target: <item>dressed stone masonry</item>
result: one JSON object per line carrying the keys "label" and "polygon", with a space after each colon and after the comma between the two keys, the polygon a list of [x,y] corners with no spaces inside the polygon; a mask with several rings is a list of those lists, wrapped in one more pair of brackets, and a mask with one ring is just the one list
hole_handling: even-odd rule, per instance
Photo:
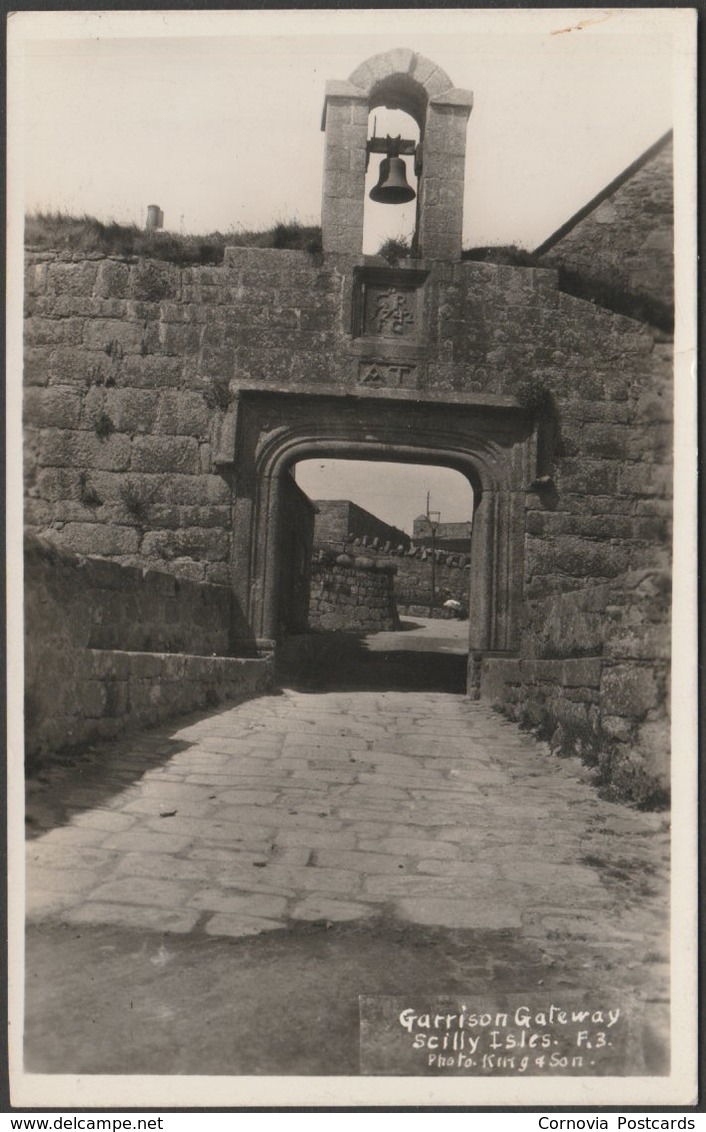
{"label": "dressed stone masonry", "polygon": [[[320,456],[437,463],[462,471],[472,483],[475,502],[469,596],[469,691],[542,728],[556,745],[596,750],[605,778],[643,802],[664,790],[668,772],[667,685],[671,495],[671,343],[664,331],[560,291],[557,270],[490,265],[460,259],[466,125],[472,102],[433,62],[401,49],[368,60],[347,81],[327,86],[322,255],[273,249],[228,248],[222,267],[179,267],[157,262],[29,253],[26,277],[26,516],[28,528],[66,550],[231,590],[228,652],[244,655],[281,634],[282,513],[286,478],[297,460]],[[417,257],[395,267],[361,253],[367,113],[382,103],[407,109],[421,126],[422,164],[418,187]],[[636,229],[641,199],[632,197]]]}
{"label": "dressed stone masonry", "polygon": [[104,559],[83,557],[61,550],[46,540],[28,535],[25,546],[25,703],[26,761],[30,767],[61,747],[77,747],[94,740],[115,738],[128,727],[151,726],[173,715],[268,691],[273,681],[269,660],[228,657],[229,593],[227,588],[177,579],[170,574],[128,567]]}
{"label": "dressed stone masonry", "polygon": [[312,569],[309,623],[312,628],[327,630],[346,630],[389,631],[399,627],[394,590],[395,565],[379,564],[374,558],[363,556],[320,554]]}

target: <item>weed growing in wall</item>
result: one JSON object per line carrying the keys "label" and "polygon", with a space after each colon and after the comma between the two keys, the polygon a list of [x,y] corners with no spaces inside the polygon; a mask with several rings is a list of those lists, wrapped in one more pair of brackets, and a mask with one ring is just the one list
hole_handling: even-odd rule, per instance
{"label": "weed growing in wall", "polygon": [[106,353],[111,359],[121,361],[124,355],[123,349],[120,343],[117,339],[113,339],[106,344],[104,348]]}
{"label": "weed growing in wall", "polygon": [[204,390],[204,400],[209,409],[223,412],[227,410],[231,402],[231,393],[228,381],[217,380]]}
{"label": "weed growing in wall", "polygon": [[143,483],[128,478],[123,485],[120,492],[121,498],[131,518],[139,525],[145,525],[149,517],[149,510],[154,498],[154,490],[147,489]]}
{"label": "weed growing in wall", "polygon": [[323,250],[321,228],[317,226],[305,226],[296,221],[285,222],[279,221],[272,230],[272,247],[278,249],[303,250],[315,255],[321,254]]}
{"label": "weed growing in wall", "polygon": [[115,426],[110,416],[105,411],[101,411],[96,418],[94,424],[94,430],[99,439],[104,440],[111,436],[115,431]]}
{"label": "weed growing in wall", "polygon": [[409,240],[404,237],[388,238],[381,244],[377,254],[393,266],[401,260],[411,257],[411,245]]}
{"label": "weed growing in wall", "polygon": [[537,381],[521,382],[516,388],[516,397],[522,407],[538,415],[545,415],[551,413],[554,407],[554,400],[551,391],[543,384]]}
{"label": "weed growing in wall", "polygon": [[466,249],[462,250],[462,259],[468,261],[510,266],[531,267],[537,263],[537,259],[534,253],[521,248],[515,245],[499,245],[497,246],[484,246]]}
{"label": "weed growing in wall", "polygon": [[103,501],[96,490],[89,482],[87,471],[81,471],[79,474],[79,498],[82,504],[91,508],[95,508],[101,505]]}

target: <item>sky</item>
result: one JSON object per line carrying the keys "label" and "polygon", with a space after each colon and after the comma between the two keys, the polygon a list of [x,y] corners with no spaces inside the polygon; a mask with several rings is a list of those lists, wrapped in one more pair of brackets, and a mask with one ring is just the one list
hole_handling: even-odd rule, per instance
{"label": "sky", "polygon": [[[20,13],[25,69],[21,91],[11,84],[10,104],[25,144],[23,167],[27,210],[55,209],[142,224],[150,202],[162,206],[167,229],[188,232],[267,227],[279,219],[319,223],[324,136],[320,129],[325,81],[346,78],[366,57],[396,46],[410,46],[441,65],[456,85],[473,91],[475,101],[468,128],[464,236],[465,245],[514,243],[535,247],[672,125],[670,30],[646,12],[609,15],[593,8],[581,27],[570,12],[361,12],[209,13],[134,14],[56,13]],[[404,234],[411,229],[413,208],[376,207],[388,230],[371,236]],[[385,132],[384,114],[378,111],[378,133]]]}
{"label": "sky", "polygon": [[295,477],[299,485],[311,499],[350,499],[382,520],[411,534],[413,519],[426,512],[427,492],[430,492],[429,510],[440,511],[442,522],[463,522],[472,519],[473,495],[469,481],[460,473],[452,469],[397,463],[315,459],[300,462],[295,468]]}
{"label": "sky", "polygon": [[[184,233],[265,228],[282,219],[319,224],[324,140],[320,127],[326,80],[345,79],[368,56],[402,45],[422,53],[444,68],[455,85],[475,93],[468,129],[464,208],[464,246],[511,243],[530,248],[537,246],[673,125],[674,51],[670,11],[656,10],[410,10],[379,11],[20,13],[10,18],[10,175],[26,211],[56,210],[143,225],[148,203],[163,208],[166,229]],[[408,531],[415,516],[424,510],[427,490],[446,521],[467,520],[472,506],[470,487],[462,476],[448,469],[314,460],[298,468],[298,481],[313,498],[348,498]],[[375,252],[383,238],[411,235],[415,205],[393,208],[366,203],[365,252]],[[411,121],[398,112],[377,110],[377,133],[410,133]],[[372,160],[366,193],[378,177]]]}

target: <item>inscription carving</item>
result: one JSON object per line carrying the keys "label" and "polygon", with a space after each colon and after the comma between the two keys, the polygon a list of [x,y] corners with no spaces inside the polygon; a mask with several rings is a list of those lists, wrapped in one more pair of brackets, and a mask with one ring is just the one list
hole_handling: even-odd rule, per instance
{"label": "inscription carving", "polygon": [[381,388],[414,387],[417,370],[416,363],[361,362],[359,369],[358,383],[362,385],[374,388]]}
{"label": "inscription carving", "polygon": [[372,309],[371,314],[372,327],[378,334],[390,334],[401,336],[409,334],[414,325],[414,316],[410,306],[410,296],[407,292],[391,287],[370,295]]}
{"label": "inscription carving", "polygon": [[402,341],[411,345],[418,343],[424,332],[424,313],[422,301],[427,272],[411,268],[375,267],[355,268],[355,282],[352,306],[352,332],[354,337],[384,338],[390,341]]}

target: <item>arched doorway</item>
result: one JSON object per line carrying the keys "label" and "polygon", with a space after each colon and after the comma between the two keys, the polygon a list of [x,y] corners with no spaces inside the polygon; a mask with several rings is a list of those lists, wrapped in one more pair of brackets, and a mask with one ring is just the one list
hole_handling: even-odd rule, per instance
{"label": "arched doorway", "polygon": [[[293,509],[295,515],[302,513],[301,525],[310,534],[312,549],[309,573],[315,584],[309,587],[306,627],[324,630],[375,630],[379,620],[388,632],[395,628],[395,618],[422,617],[433,620],[463,622],[467,617],[470,575],[470,540],[474,507],[472,486],[464,474],[448,467],[395,461],[331,459],[318,457],[298,462],[293,469],[295,499],[309,504],[308,511]],[[297,571],[297,555],[288,553],[283,584]],[[298,633],[297,621],[285,611],[288,626]],[[456,635],[467,642],[468,628],[465,623]],[[359,570],[357,576],[344,574],[349,569]],[[373,597],[373,614],[365,596]],[[370,560],[356,565],[356,557]],[[363,578],[367,569],[373,577]]]}
{"label": "arched doorway", "polygon": [[450,467],[462,472],[472,484],[475,503],[469,620],[469,654],[512,654],[519,646],[526,485],[532,477],[533,440],[531,422],[526,413],[508,399],[489,398],[486,404],[409,399],[403,394],[370,394],[364,397],[259,391],[241,391],[235,407],[233,469],[235,535],[232,568],[233,586],[252,638],[263,643],[276,641],[279,619],[284,477],[297,461],[318,456],[426,463]]}
{"label": "arched doorway", "polygon": [[[377,621],[383,622],[387,631],[394,631],[398,618],[423,617],[438,623],[454,619],[458,622],[456,636],[467,641],[470,568],[470,535],[474,505],[472,486],[467,477],[455,469],[426,463],[410,463],[399,460],[329,458],[318,456],[297,462],[293,470],[296,488],[288,490],[297,502],[309,500],[314,520],[302,513],[303,527],[311,527],[313,587],[309,593],[308,628],[334,631],[375,630]],[[285,553],[281,556],[283,590],[291,589],[288,581],[298,567],[285,529]],[[285,606],[279,618],[286,632],[292,621]],[[304,510],[285,504],[285,519]],[[344,572],[353,569],[359,572],[350,576]]]}

